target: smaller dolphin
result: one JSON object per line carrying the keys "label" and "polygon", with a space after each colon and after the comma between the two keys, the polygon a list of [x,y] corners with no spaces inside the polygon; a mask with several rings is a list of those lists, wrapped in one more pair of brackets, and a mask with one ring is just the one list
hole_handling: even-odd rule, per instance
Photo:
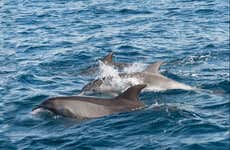
{"label": "smaller dolphin", "polygon": [[142,72],[133,73],[129,74],[125,73],[121,73],[120,76],[122,78],[136,78],[142,82],[142,84],[147,84],[149,90],[154,89],[161,91],[162,90],[178,89],[189,90],[194,90],[195,88],[185,84],[178,82],[163,75],[159,72],[160,66],[165,63],[163,62],[159,61],[161,62],[156,62],[152,64],[151,64]]}
{"label": "smaller dolphin", "polygon": [[[122,70],[126,67],[131,66],[132,65],[128,63],[124,63],[114,62],[113,60],[113,56],[114,52],[110,52],[110,53],[101,59],[99,60],[106,65],[109,65],[114,67],[115,69]],[[92,65],[94,66],[91,66],[84,70],[79,74],[84,75],[91,75],[97,73],[98,69],[99,71],[98,67],[100,66],[96,65]]]}
{"label": "smaller dolphin", "polygon": [[92,97],[72,96],[66,97],[57,97],[46,100],[39,105],[35,108],[34,107],[33,111],[38,109],[41,108],[46,109],[56,114],[67,117],[84,119],[82,118],[96,118],[116,113],[119,113],[132,111],[137,109],[142,108],[146,105],[139,100],[138,96],[140,92],[147,85],[136,85],[129,88],[124,92],[118,96],[114,98],[109,99],[105,99]]}
{"label": "smaller dolphin", "polygon": [[[137,80],[139,85],[140,84],[145,84],[147,85],[146,90],[153,91],[161,91],[173,89],[193,90],[197,88],[181,83],[180,83],[167,77],[163,75],[159,72],[160,66],[164,63],[162,62],[156,62],[154,63],[149,65],[145,70],[141,72],[129,73],[120,73],[118,77],[122,79],[122,81],[125,81],[131,78]],[[82,88],[81,93],[82,94],[94,92],[95,93],[105,93],[103,92],[110,93],[110,95],[112,95],[120,93],[123,89],[119,87],[113,87],[113,84],[109,82],[113,82],[115,80],[111,80],[111,77],[106,77],[108,78],[97,79],[89,83]],[[127,86],[132,86],[133,83],[128,82],[124,82],[127,83]]]}

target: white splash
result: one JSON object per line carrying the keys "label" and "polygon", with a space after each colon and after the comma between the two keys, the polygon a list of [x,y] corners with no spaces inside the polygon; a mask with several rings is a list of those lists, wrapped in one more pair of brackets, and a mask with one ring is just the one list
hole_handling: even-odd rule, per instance
{"label": "white splash", "polygon": [[148,105],[148,109],[158,108],[164,106],[166,104],[162,103],[158,103],[158,101],[154,101],[156,102],[154,103],[149,106]]}
{"label": "white splash", "polygon": [[[97,78],[103,79],[101,78],[105,78],[107,79],[103,80],[103,84],[100,87],[102,91],[112,91],[116,93],[119,93],[125,90],[131,86],[144,83],[141,80],[134,77],[125,78],[121,78],[119,75],[119,71],[112,66],[111,65],[107,65],[100,61],[99,62],[99,73]],[[145,66],[144,64],[136,63],[134,63],[134,64],[124,69],[124,73],[128,73],[142,71],[144,66]]]}
{"label": "white splash", "polygon": [[145,64],[139,63],[133,63],[132,65],[124,68],[124,72],[127,73],[139,72],[143,71],[143,69],[147,66]]}
{"label": "white splash", "polygon": [[118,77],[119,75],[119,71],[114,68],[110,65],[107,65],[105,64],[101,61],[99,61],[99,71],[98,78],[109,77]]}

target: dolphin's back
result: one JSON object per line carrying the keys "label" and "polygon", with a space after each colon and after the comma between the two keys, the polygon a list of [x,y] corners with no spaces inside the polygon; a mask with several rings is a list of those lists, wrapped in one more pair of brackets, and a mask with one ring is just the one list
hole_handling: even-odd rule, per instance
{"label": "dolphin's back", "polygon": [[[111,113],[111,109],[108,108],[110,107],[106,105],[106,101],[104,104],[103,101],[104,100],[97,100],[93,101],[89,100],[74,99],[64,100],[60,99],[55,101],[56,105],[60,106],[60,108],[64,110],[68,110],[70,115],[78,118],[94,118],[99,117],[110,114]],[[65,116],[65,112],[63,112],[64,114]],[[67,116],[69,116],[68,114]]]}

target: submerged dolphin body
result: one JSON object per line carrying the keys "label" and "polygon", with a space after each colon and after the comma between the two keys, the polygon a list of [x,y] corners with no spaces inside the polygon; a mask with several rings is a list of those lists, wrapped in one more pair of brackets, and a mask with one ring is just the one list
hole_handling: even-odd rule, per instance
{"label": "submerged dolphin body", "polygon": [[[160,74],[159,69],[163,62],[156,62],[154,63],[149,65],[143,72],[129,73],[123,73],[119,74],[119,78],[120,78],[124,81],[125,81],[131,78],[137,80],[139,85],[140,84],[146,84],[147,86],[146,90],[153,91],[161,91],[173,89],[193,90],[195,89],[195,88],[176,81],[169,78]],[[83,94],[90,92],[98,93],[109,92],[113,95],[115,94],[113,93],[119,94],[123,89],[119,87],[113,87],[113,84],[109,83],[111,82],[111,77],[107,77],[109,78],[97,79],[89,83],[83,87],[80,93]],[[134,83],[127,82],[127,86],[129,86],[133,84]]]}
{"label": "submerged dolphin body", "polygon": [[32,110],[35,110],[41,108],[46,109],[56,114],[61,115],[66,117],[79,118],[95,118],[104,116],[116,113],[127,112],[132,111],[136,109],[143,108],[145,105],[139,100],[138,96],[140,92],[147,85],[137,85],[129,88],[124,92],[118,96],[114,98],[108,99],[97,98],[91,97],[71,96],[69,97],[57,97],[48,99],[43,102],[37,107]]}
{"label": "submerged dolphin body", "polygon": [[[112,66],[117,69],[119,70],[123,70],[126,66],[127,67],[132,65],[128,63],[124,63],[114,62],[113,60],[113,56],[114,52],[111,52],[103,58],[99,60],[102,62],[106,65]],[[99,66],[98,65],[95,65],[91,66],[84,70],[79,74],[83,75],[93,75],[97,73],[99,69]]]}

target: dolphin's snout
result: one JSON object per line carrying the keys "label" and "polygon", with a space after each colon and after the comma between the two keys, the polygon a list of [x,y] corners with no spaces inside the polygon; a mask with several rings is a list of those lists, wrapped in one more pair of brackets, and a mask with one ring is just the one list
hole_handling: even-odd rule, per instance
{"label": "dolphin's snout", "polygon": [[32,110],[32,111],[36,111],[38,109],[42,108],[40,105],[36,105]]}

